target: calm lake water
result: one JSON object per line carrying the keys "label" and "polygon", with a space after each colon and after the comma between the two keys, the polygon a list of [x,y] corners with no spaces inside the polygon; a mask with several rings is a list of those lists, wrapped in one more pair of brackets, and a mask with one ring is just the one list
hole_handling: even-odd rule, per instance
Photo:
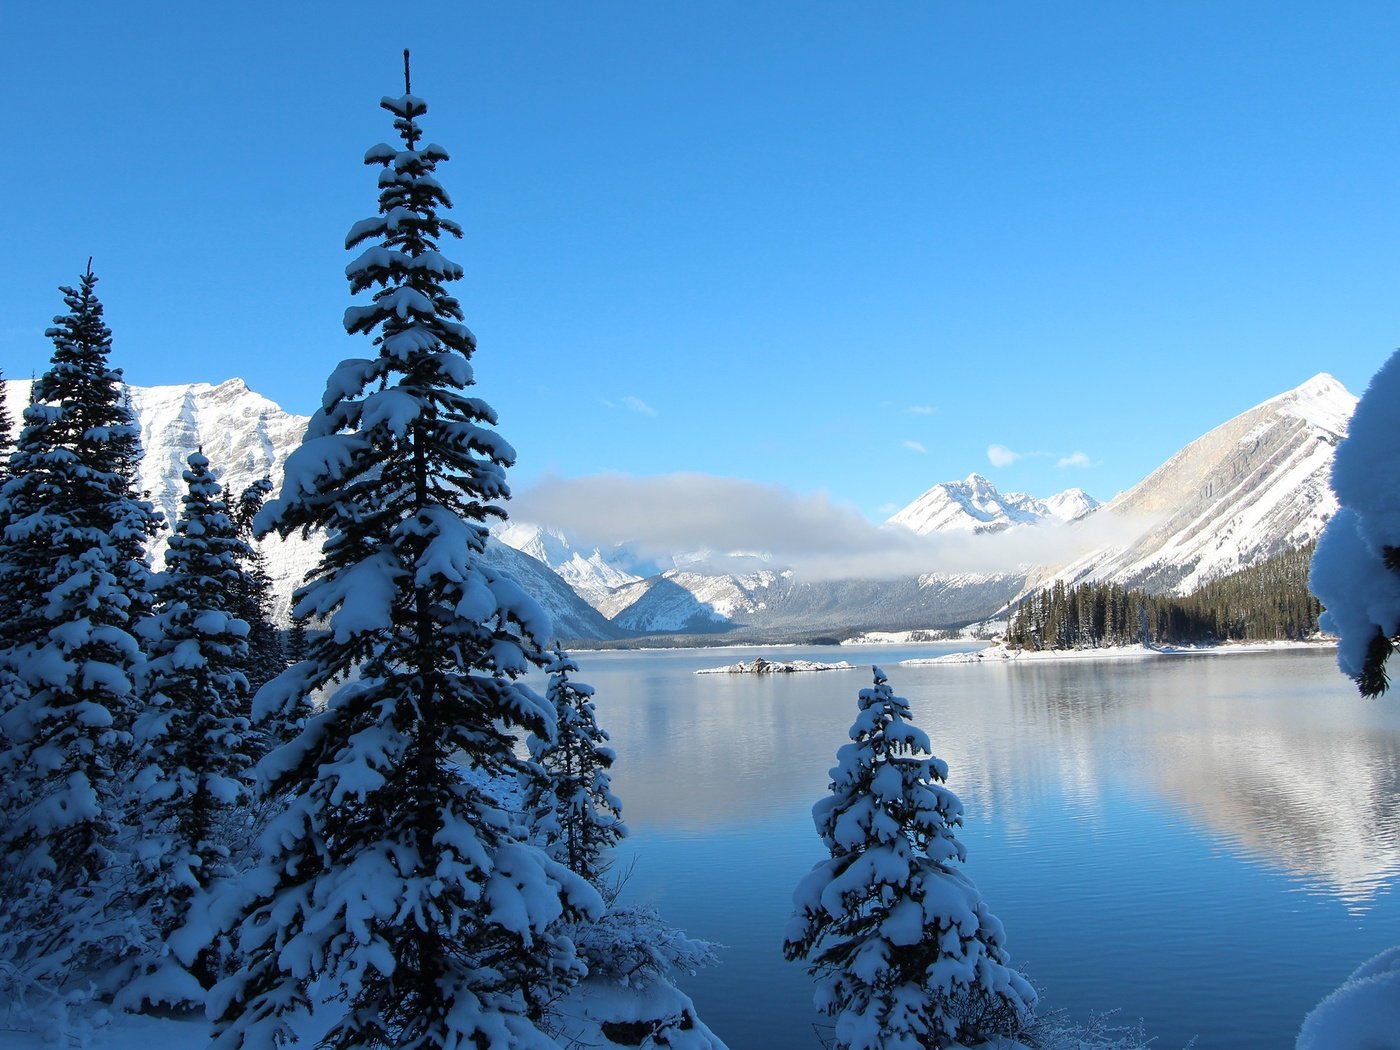
{"label": "calm lake water", "polygon": [[[1302,1016],[1361,962],[1400,939],[1400,698],[1362,702],[1336,670],[1330,650],[1128,661],[903,667],[898,662],[959,646],[580,652],[578,679],[596,687],[598,715],[619,753],[613,779],[632,832],[618,864],[638,860],[626,897],[654,904],[688,934],[722,943],[721,964],[683,982],[708,1025],[735,1050],[817,1050],[810,982],[800,965],[784,962],[780,949],[793,886],[823,853],[809,817],[876,662],[884,669],[950,767],[948,784],[964,801],[968,873],[1007,928],[1013,960],[1040,988],[1043,1002],[1079,1018],[1113,1008],[1173,1050],[1197,1036],[1197,1048],[1291,1047]],[[851,661],[858,670],[776,676],[696,676],[691,672],[761,654],[766,657]]]}

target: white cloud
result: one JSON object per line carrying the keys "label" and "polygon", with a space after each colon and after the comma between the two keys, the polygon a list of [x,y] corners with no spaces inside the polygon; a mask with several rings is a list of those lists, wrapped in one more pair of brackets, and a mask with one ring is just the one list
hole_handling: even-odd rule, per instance
{"label": "white cloud", "polygon": [[629,395],[622,398],[622,404],[632,411],[644,415],[654,417],[657,415],[657,411],[639,398]]}
{"label": "white cloud", "polygon": [[994,467],[1006,467],[1011,465],[1021,458],[1021,454],[1014,451],[1001,444],[992,444],[987,447],[987,458]]}
{"label": "white cloud", "polygon": [[902,443],[904,447],[918,453],[926,454],[927,450],[923,444],[914,440],[904,440]]}
{"label": "white cloud", "polygon": [[926,416],[934,413],[936,409],[932,406],[918,405],[906,407],[905,412],[909,414]]}
{"label": "white cloud", "polygon": [[713,571],[728,571],[735,567],[723,552],[762,552],[771,568],[793,568],[803,579],[898,578],[933,572],[1011,572],[1022,566],[1060,564],[1107,542],[1126,542],[1142,532],[1143,523],[1097,514],[1074,526],[1046,524],[982,535],[965,533],[920,536],[902,527],[874,524],[851,505],[834,502],[827,493],[804,494],[747,480],[699,474],[675,474],[644,478],[620,474],[604,474],[575,479],[546,478],[512,499],[511,518],[563,527],[585,546],[627,544],[644,557],[658,558],[684,552],[721,551],[708,564]]}
{"label": "white cloud", "polygon": [[1058,460],[1056,466],[1060,468],[1070,467],[1083,468],[1090,467],[1092,463],[1089,457],[1082,451],[1075,450],[1075,452]]}

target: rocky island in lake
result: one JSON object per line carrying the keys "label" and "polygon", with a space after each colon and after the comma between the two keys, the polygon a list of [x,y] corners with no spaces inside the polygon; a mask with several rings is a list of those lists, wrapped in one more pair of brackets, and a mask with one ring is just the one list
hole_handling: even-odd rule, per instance
{"label": "rocky island in lake", "polygon": [[749,674],[762,675],[854,669],[855,665],[845,661],[830,663],[803,660],[771,661],[760,656],[749,662],[741,662],[720,667],[695,670],[694,674]]}

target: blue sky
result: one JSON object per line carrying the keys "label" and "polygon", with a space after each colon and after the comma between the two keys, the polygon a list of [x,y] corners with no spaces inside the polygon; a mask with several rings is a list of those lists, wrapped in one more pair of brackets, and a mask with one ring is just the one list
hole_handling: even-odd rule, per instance
{"label": "blue sky", "polygon": [[[1399,5],[1252,3],[637,3],[14,5],[0,47],[7,97],[5,280],[0,283],[0,366],[11,379],[42,369],[51,350],[41,333],[91,254],[115,337],[114,361],[139,385],[221,380],[236,375],[293,411],[311,411],[333,364],[368,347],[343,334],[345,230],[375,209],[374,171],[359,164],[365,148],[393,134],[377,99],[400,90],[400,49],[414,49],[414,87],[431,105],[424,127],[454,158],[440,170],[468,236],[449,251],[468,268],[459,293],[479,341],[478,384],[518,452],[517,491],[546,476],[702,474],[780,486],[880,517],[935,483],[983,471],[1001,488],[1046,495],[1075,484],[1108,499],[1209,427],[1324,370],[1358,393],[1400,339]],[[988,460],[993,444],[1022,455]]]}

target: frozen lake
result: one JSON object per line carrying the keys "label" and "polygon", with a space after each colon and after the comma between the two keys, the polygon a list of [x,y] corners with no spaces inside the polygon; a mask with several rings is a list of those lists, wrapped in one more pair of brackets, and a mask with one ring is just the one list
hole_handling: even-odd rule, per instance
{"label": "frozen lake", "polygon": [[[857,692],[870,684],[869,663],[881,664],[950,769],[948,784],[964,801],[968,873],[1006,926],[1013,960],[1038,985],[1044,1002],[1078,1016],[1114,1008],[1127,1023],[1141,1019],[1162,1050],[1175,1050],[1197,1035],[1197,1048],[1290,1047],[1303,1015],[1362,961],[1400,940],[1400,697],[1363,702],[1336,671],[1330,651],[1205,656],[1135,661],[900,667],[898,661],[960,648],[882,646],[579,653],[579,680],[596,686],[598,715],[619,753],[614,779],[632,834],[618,864],[638,858],[626,897],[650,902],[690,934],[722,943],[721,964],[683,983],[709,1026],[736,1050],[817,1050],[809,980],[800,965],[785,963],[779,951],[795,882],[823,853],[809,816],[855,713]],[[858,670],[771,676],[692,674],[758,656],[853,662]]]}

